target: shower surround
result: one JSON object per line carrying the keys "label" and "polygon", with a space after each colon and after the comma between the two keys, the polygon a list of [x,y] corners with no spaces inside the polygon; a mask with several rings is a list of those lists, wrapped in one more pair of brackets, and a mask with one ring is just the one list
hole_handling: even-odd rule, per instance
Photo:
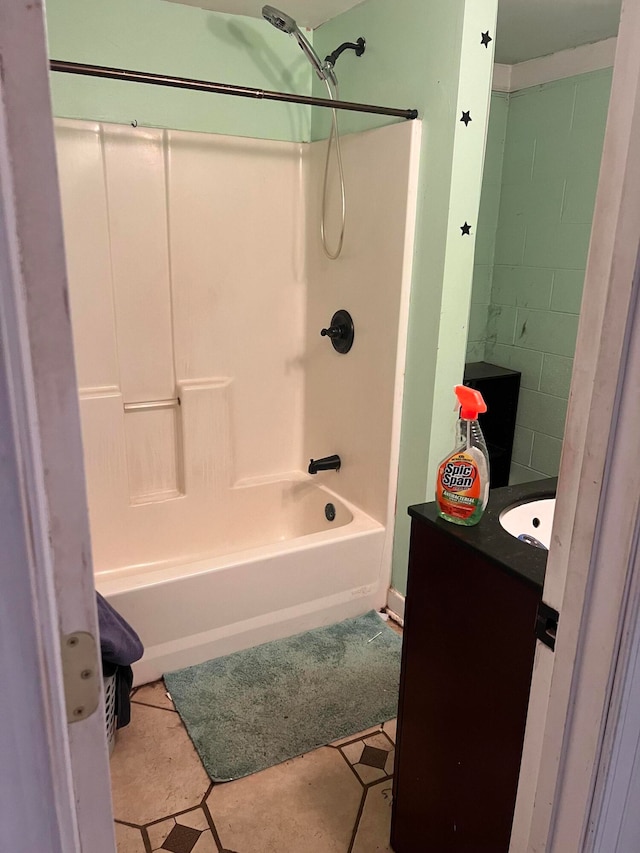
{"label": "shower surround", "polygon": [[[319,235],[320,197],[326,142],[303,144],[65,120],[55,120],[97,589],[138,629],[147,651],[135,674],[139,684],[166,671],[383,606],[389,582],[420,127],[417,121],[346,136],[342,142],[348,193],[347,234],[342,257],[334,263],[323,257]],[[349,309],[357,328],[354,348],[340,356],[319,333],[339,307]],[[307,475],[308,458],[340,453],[343,470]],[[327,502],[335,505],[335,521],[325,516]]]}

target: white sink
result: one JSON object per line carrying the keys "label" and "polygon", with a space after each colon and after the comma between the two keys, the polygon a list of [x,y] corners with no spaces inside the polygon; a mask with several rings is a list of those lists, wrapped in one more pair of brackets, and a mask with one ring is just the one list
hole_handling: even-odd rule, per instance
{"label": "white sink", "polygon": [[555,506],[555,498],[548,498],[519,504],[503,510],[499,518],[501,526],[511,535],[533,546],[549,549]]}

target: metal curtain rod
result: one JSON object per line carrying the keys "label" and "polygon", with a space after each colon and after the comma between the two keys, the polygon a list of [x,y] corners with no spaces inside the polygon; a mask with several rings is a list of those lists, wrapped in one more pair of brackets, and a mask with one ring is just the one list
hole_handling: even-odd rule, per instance
{"label": "metal curtain rod", "polygon": [[54,60],[50,60],[50,70],[59,72],[142,83],[251,98],[302,104],[398,117],[410,120],[418,118],[418,111],[414,109],[398,109],[345,101],[320,98],[309,96],[277,92],[248,87],[182,78],[144,72],[140,72],[94,65]]}

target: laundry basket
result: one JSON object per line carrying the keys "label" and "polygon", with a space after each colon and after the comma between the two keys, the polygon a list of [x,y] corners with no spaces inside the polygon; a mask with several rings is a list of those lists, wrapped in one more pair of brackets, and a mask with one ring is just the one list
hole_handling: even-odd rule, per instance
{"label": "laundry basket", "polygon": [[109,755],[111,755],[115,746],[116,730],[116,677],[114,673],[113,675],[103,678],[105,703],[106,729],[106,733],[109,750]]}

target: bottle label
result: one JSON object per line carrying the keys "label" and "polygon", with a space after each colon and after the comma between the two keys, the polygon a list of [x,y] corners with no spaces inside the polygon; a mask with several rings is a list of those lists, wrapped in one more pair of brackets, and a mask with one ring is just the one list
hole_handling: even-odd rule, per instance
{"label": "bottle label", "polygon": [[477,464],[471,456],[464,451],[453,454],[442,463],[439,469],[437,485],[437,501],[442,512],[454,518],[466,519],[472,516],[480,502],[481,484]]}

